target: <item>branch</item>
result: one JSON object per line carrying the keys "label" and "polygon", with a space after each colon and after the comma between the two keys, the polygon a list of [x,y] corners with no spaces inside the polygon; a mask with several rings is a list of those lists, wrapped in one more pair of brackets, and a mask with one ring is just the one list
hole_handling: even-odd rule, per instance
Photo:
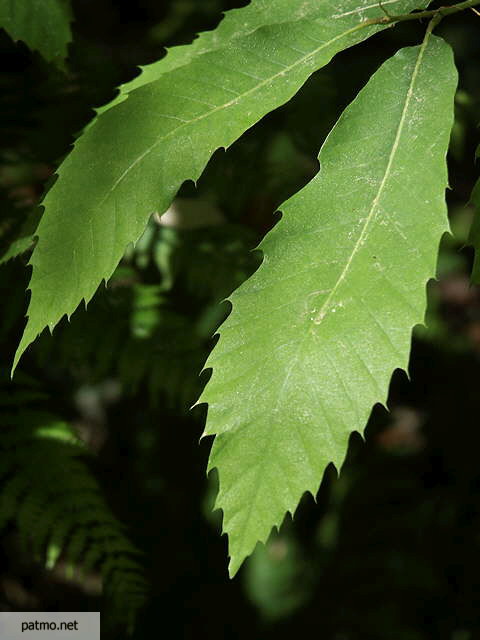
{"label": "branch", "polygon": [[398,22],[435,18],[437,23],[445,16],[457,13],[474,7],[475,6],[480,5],[480,0],[465,0],[465,1],[449,6],[443,6],[437,9],[422,11],[400,15],[386,15],[380,18],[369,19],[362,23],[363,25],[382,24],[394,24]]}

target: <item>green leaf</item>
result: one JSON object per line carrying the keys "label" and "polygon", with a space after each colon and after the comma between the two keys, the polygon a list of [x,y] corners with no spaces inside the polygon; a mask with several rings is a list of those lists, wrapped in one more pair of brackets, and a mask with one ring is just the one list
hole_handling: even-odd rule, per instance
{"label": "green leaf", "polygon": [[6,30],[14,41],[22,40],[30,49],[39,51],[46,60],[60,62],[67,57],[67,45],[71,41],[70,20],[70,7],[66,0],[0,0],[0,26]]}
{"label": "green leaf", "polygon": [[[190,44],[173,47],[167,50],[168,54],[165,58],[151,64],[140,67],[141,73],[131,81],[121,86],[119,95],[111,102],[97,110],[98,115],[125,100],[130,92],[144,85],[157,80],[164,74],[189,63],[200,55],[221,49],[229,45],[234,39],[246,36],[262,27],[276,25],[284,23],[292,23],[310,18],[317,19],[319,14],[317,3],[309,1],[287,0],[253,0],[247,7],[228,11],[216,29],[202,33]],[[350,11],[363,13],[365,9],[358,9],[358,0],[340,3],[335,10],[334,3],[325,2],[327,15],[336,15]],[[419,1],[406,9],[400,6],[399,0],[391,0],[383,4],[398,6],[398,9],[409,11],[420,6]],[[370,7],[378,8],[378,3],[369,3]]]}
{"label": "green leaf", "polygon": [[[376,3],[358,9],[358,0],[320,3],[316,0],[292,0],[292,9],[300,5],[313,8],[306,19],[265,26],[243,37],[234,38],[228,47],[204,54],[130,93],[128,99],[101,115],[79,140],[61,167],[58,179],[44,200],[45,211],[38,229],[39,240],[31,260],[33,270],[28,323],[15,358],[15,366],[26,347],[47,325],[52,329],[64,314],[70,315],[84,298],[88,303],[102,279],[108,279],[121,258],[127,244],[139,238],[151,213],[156,210],[162,213],[167,209],[180,185],[187,179],[197,180],[216,148],[228,146],[267,113],[289,100],[313,72],[328,63],[336,53],[365,39],[386,26],[365,24],[365,19],[384,15]],[[389,2],[401,11],[407,11],[423,3],[413,0]]]}
{"label": "green leaf", "polygon": [[7,250],[0,258],[0,265],[5,263],[12,259],[17,257],[26,252],[32,248],[35,242],[35,236],[31,235],[18,238],[11,243]]}
{"label": "green leaf", "polygon": [[453,102],[457,77],[450,48],[441,39],[431,36],[421,46],[403,49],[383,65],[341,117],[324,144],[319,157],[321,169],[316,178],[282,207],[283,218],[260,245],[265,257],[257,272],[230,297],[234,309],[221,329],[219,342],[205,365],[214,371],[200,402],[209,402],[206,435],[216,435],[208,468],[218,467],[220,488],[216,506],[224,511],[223,531],[228,532],[231,558],[230,571],[233,575],[258,541],[265,541],[273,526],[279,526],[286,512],[293,513],[303,492],[316,494],[325,468],[331,461],[339,468],[343,461],[350,432],[363,430],[374,403],[386,403],[391,373],[397,368],[407,369],[412,327],[424,321],[427,281],[434,276],[439,241],[448,228],[444,192],[447,184],[446,155],[453,118]]}
{"label": "green leaf", "polygon": [[97,110],[98,115],[124,101],[130,92],[144,85],[159,79],[163,74],[190,63],[198,55],[220,49],[226,46],[235,38],[245,36],[263,26],[285,22],[292,22],[299,19],[308,17],[313,11],[317,11],[313,3],[301,3],[290,0],[254,0],[246,7],[228,11],[216,29],[202,33],[190,44],[177,46],[167,49],[167,57],[148,65],[140,66],[141,73],[131,81],[121,86],[119,94],[114,100]]}

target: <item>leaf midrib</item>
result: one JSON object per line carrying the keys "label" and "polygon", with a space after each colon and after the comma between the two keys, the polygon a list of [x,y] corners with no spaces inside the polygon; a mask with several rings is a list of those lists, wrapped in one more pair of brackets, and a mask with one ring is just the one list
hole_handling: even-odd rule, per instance
{"label": "leaf midrib", "polygon": [[363,244],[369,233],[369,229],[374,221],[379,202],[391,173],[392,166],[395,158],[403,131],[407,114],[411,101],[418,73],[431,33],[428,32],[420,47],[416,62],[414,67],[410,84],[407,93],[404,105],[394,141],[384,175],[358,238],[341,273],[314,320],[313,324],[319,327],[326,315],[332,300],[340,286],[344,281],[355,257]]}
{"label": "leaf midrib", "polygon": [[334,295],[345,278],[356,254],[361,246],[363,241],[368,234],[368,229],[375,217],[375,212],[384,189],[391,172],[391,170],[403,131],[407,113],[409,108],[419,70],[431,33],[427,32],[425,38],[420,47],[419,51],[410,82],[400,120],[389,157],[384,176],[374,199],[368,216],[357,241],[337,281],[317,315],[318,321],[313,320],[313,324],[309,331],[305,331],[302,338],[299,342],[287,372],[274,408],[272,413],[277,414],[280,408],[283,395],[293,370],[297,366],[302,350],[315,327],[319,326],[326,315],[328,308]]}
{"label": "leaf midrib", "polygon": [[[338,19],[347,16],[352,15],[366,11],[370,9],[377,8],[381,8],[378,1],[373,4],[365,7],[357,8],[348,12],[343,13],[334,15],[333,18]],[[383,6],[391,4],[397,4],[399,0],[385,0],[381,3]]]}

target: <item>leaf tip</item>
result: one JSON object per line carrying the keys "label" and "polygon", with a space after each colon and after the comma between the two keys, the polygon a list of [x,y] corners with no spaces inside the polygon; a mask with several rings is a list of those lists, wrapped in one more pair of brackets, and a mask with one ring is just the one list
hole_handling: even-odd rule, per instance
{"label": "leaf tip", "polygon": [[28,345],[23,346],[23,337],[22,340],[20,344],[15,353],[10,373],[10,379],[12,380],[14,376],[16,369],[23,354],[25,350]]}
{"label": "leaf tip", "polygon": [[234,555],[230,556],[229,566],[228,569],[229,577],[231,580],[235,577],[239,570],[245,558],[245,557],[240,556],[240,557]]}

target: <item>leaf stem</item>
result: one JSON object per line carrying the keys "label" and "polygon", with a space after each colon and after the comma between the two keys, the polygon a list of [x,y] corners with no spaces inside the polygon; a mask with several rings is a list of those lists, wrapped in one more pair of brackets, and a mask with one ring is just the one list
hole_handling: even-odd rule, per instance
{"label": "leaf stem", "polygon": [[442,17],[460,12],[478,5],[480,5],[480,0],[465,0],[465,1],[449,6],[443,6],[436,9],[415,12],[413,13],[398,15],[385,15],[380,18],[373,18],[365,21],[363,24],[367,25],[376,24],[394,24],[398,22],[436,18],[435,24],[431,27],[435,26]]}

